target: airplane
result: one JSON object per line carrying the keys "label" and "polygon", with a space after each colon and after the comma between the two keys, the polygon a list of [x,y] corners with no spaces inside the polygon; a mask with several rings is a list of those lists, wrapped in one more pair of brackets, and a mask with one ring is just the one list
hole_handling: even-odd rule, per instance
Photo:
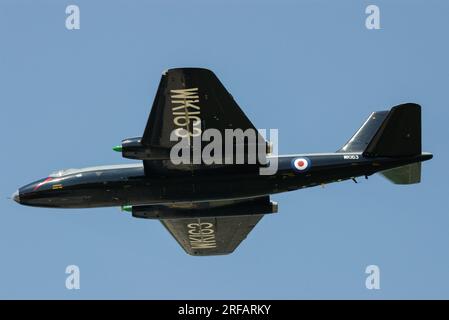
{"label": "airplane", "polygon": [[[258,146],[264,145],[267,154],[264,162],[236,164],[223,163],[173,163],[170,152],[177,142],[170,137],[175,132],[188,140],[187,149],[192,147],[189,140],[211,128],[220,133],[230,129],[257,130],[220,81],[212,71],[201,68],[176,68],[165,71],[162,75],[147,123],[142,137],[123,139],[121,145],[112,148],[125,158],[140,160],[136,163],[61,170],[20,188],[11,196],[17,203],[28,206],[62,208],[88,208],[117,206],[130,213],[133,217],[159,220],[187,253],[196,256],[222,255],[232,253],[247,236],[264,215],[277,212],[277,203],[270,200],[269,195],[348,180],[380,173],[395,184],[410,184],[419,183],[421,178],[421,162],[432,159],[433,155],[422,151],[421,142],[421,108],[418,104],[406,103],[395,106],[388,111],[373,112],[347,143],[333,153],[281,155],[270,154],[270,144],[258,133]],[[275,174],[260,174],[260,169],[273,161],[278,162]],[[244,155],[249,156],[249,142],[245,142]]]}

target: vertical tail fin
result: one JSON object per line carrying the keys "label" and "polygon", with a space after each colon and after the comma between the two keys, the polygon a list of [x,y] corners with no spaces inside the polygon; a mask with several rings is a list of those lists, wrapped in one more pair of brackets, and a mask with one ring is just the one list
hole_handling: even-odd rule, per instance
{"label": "vertical tail fin", "polygon": [[394,107],[389,111],[385,111],[373,112],[358,131],[352,137],[338,152],[363,152],[364,156],[371,157],[401,157],[417,155],[421,154],[421,108],[418,104],[410,103],[406,103]]}
{"label": "vertical tail fin", "polygon": [[[389,111],[382,111],[372,113],[359,130],[354,135],[338,152],[362,152],[364,157],[388,157],[393,158],[410,157],[422,155],[421,144],[421,108],[418,104],[406,103],[394,107]],[[419,183],[421,178],[421,162],[417,162],[381,171],[380,174],[395,184],[410,184]],[[432,158],[428,154],[425,160]]]}
{"label": "vertical tail fin", "polygon": [[377,132],[387,116],[390,111],[378,111],[372,113],[366,120],[363,124],[345,145],[340,149],[336,152],[364,152],[367,147]]}
{"label": "vertical tail fin", "polygon": [[421,144],[421,108],[418,104],[408,103],[393,107],[375,135],[365,150],[363,155],[374,157],[382,156],[385,157],[404,157],[417,155],[421,155],[422,151]]}

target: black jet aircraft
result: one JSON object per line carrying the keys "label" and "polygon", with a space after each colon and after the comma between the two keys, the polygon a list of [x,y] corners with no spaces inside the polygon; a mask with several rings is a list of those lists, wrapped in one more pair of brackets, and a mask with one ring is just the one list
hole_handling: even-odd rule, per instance
{"label": "black jet aircraft", "polygon": [[[432,154],[421,152],[421,107],[413,103],[400,104],[389,111],[373,112],[345,145],[333,153],[282,155],[268,154],[264,162],[237,164],[210,164],[200,163],[174,164],[170,157],[170,150],[177,143],[169,138],[172,132],[184,128],[191,137],[211,128],[223,133],[227,129],[256,129],[215,75],[209,70],[197,68],[177,68],[164,72],[142,137],[125,139],[115,150],[120,151],[125,158],[138,159],[139,163],[62,170],[22,187],[13,194],[13,199],[22,205],[62,208],[85,208],[117,206],[131,212],[133,217],[159,220],[188,254],[201,256],[227,254],[232,253],[264,215],[277,212],[277,203],[270,201],[270,195],[299,189],[368,176],[378,172],[395,184],[411,184],[420,182],[421,162],[432,158]],[[259,169],[273,161],[277,161],[277,170],[274,174],[262,175]],[[200,123],[200,127],[195,129],[193,123]]]}

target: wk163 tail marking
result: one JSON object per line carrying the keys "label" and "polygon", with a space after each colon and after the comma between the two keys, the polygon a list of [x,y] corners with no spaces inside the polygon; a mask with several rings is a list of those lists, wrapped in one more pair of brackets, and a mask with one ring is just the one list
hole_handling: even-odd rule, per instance
{"label": "wk163 tail marking", "polygon": [[353,154],[349,155],[345,155],[342,157],[346,160],[357,160],[359,159],[359,155]]}

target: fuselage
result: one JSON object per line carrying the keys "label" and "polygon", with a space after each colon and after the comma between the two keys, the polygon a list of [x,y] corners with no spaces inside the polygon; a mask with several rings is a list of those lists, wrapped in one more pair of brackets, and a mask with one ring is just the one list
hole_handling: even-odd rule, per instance
{"label": "fuselage", "polygon": [[[322,154],[303,154],[268,157],[270,162],[277,161],[277,172],[272,175],[261,175],[254,166],[236,165],[219,167],[205,171],[181,171],[168,174],[158,171],[145,170],[142,162],[128,164],[63,170],[24,186],[15,193],[14,198],[19,203],[32,206],[67,208],[82,208],[133,205],[167,204],[248,198],[295,190],[355,178],[361,176],[368,176],[376,172],[407,164],[430,159],[430,154],[398,158],[368,158],[359,153],[324,153]],[[298,159],[306,159],[308,166],[305,170],[298,170],[294,163]]]}

